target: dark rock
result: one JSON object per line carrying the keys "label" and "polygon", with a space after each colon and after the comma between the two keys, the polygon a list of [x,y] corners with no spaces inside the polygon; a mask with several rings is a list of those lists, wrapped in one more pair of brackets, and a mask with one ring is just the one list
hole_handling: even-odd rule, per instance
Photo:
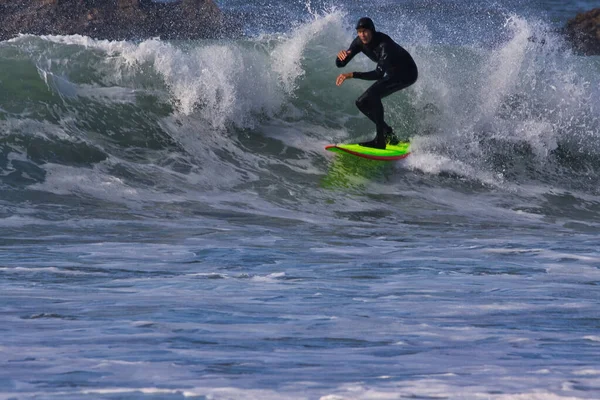
{"label": "dark rock", "polygon": [[0,0],[0,40],[6,40],[19,34],[52,35],[66,35],[79,34],[99,39],[120,40],[130,40],[158,37],[165,39],[189,39],[214,38],[232,34],[238,29],[232,26],[213,0],[183,0],[173,3],[156,3],[150,0]]}
{"label": "dark rock", "polygon": [[593,10],[579,14],[574,18],[568,21],[565,28],[565,32],[576,50],[577,51],[583,54],[590,55],[600,55],[600,8],[595,8]]}

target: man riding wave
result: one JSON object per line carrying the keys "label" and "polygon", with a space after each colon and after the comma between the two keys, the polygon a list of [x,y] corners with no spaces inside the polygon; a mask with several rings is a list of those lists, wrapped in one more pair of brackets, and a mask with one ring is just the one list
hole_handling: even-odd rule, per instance
{"label": "man riding wave", "polygon": [[342,50],[338,53],[335,65],[339,68],[346,66],[353,57],[361,52],[377,64],[375,70],[368,72],[353,72],[340,74],[336,80],[336,85],[341,86],[345,80],[353,78],[367,80],[377,80],[356,101],[356,105],[360,111],[376,124],[376,138],[361,145],[371,147],[385,149],[387,144],[397,144],[398,140],[392,129],[384,120],[384,111],[381,99],[395,92],[403,89],[415,83],[418,77],[418,70],[416,64],[410,54],[387,35],[376,31],[373,21],[369,18],[365,17],[359,19],[356,26],[357,36],[352,42],[347,50]]}

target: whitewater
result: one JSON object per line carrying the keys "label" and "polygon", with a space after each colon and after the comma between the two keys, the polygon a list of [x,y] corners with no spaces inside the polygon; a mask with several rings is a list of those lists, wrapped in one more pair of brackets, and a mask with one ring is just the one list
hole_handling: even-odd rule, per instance
{"label": "whitewater", "polygon": [[[247,3],[233,0],[218,4],[245,22],[243,37],[193,41],[138,40],[106,41],[79,36],[37,36],[24,34],[0,43],[0,399],[320,399],[442,399],[547,400],[600,398],[600,57],[574,54],[559,31],[565,20],[595,2],[561,2],[484,1],[268,2]],[[371,139],[375,129],[353,104],[371,82],[352,80],[337,88],[334,80],[340,72],[373,70],[374,64],[360,55],[345,69],[335,68],[335,55],[352,41],[356,18],[366,15],[410,52],[419,67],[418,83],[384,100],[386,119],[400,137],[412,140],[412,155],[395,163],[376,162],[325,152],[324,145]]]}

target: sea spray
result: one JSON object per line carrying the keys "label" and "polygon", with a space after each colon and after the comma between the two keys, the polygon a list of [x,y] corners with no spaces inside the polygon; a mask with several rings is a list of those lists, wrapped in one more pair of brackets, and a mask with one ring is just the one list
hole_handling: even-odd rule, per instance
{"label": "sea spray", "polygon": [[[356,141],[372,135],[372,124],[355,109],[354,101],[371,83],[355,80],[339,88],[333,84],[339,71],[332,63],[338,50],[345,47],[354,36],[350,16],[341,9],[312,14],[287,32],[267,33],[235,40],[173,42],[151,39],[139,42],[98,41],[79,36],[22,36],[1,45],[0,51],[17,51],[19,63],[34,64],[27,77],[38,86],[21,114],[9,115],[3,126],[15,137],[37,135],[50,130],[58,141],[52,145],[66,149],[51,157],[33,158],[72,165],[80,157],[69,156],[69,140],[96,150],[111,158],[133,163],[128,168],[135,171],[140,160],[162,161],[161,168],[209,173],[204,182],[214,181],[220,170],[224,170],[231,185],[252,181],[275,165],[323,171],[321,164],[327,157],[321,149],[329,141]],[[508,180],[517,184],[534,179],[557,179],[568,187],[579,179],[568,170],[574,158],[595,171],[594,160],[599,153],[597,107],[596,59],[581,58],[564,49],[562,41],[544,22],[508,13],[497,28],[502,40],[492,43],[444,44],[423,20],[411,20],[412,13],[401,15],[402,25],[387,31],[414,55],[420,70],[419,80],[414,86],[384,99],[387,120],[402,135],[413,139],[413,156],[402,165],[431,174],[449,172],[467,179],[503,186]],[[368,70],[375,66],[365,57],[357,56],[347,69]],[[280,145],[293,147],[294,160],[281,156]],[[33,115],[49,129],[27,129],[34,126],[26,115]],[[34,151],[11,140],[11,148],[20,154]],[[92,156],[86,163],[93,164],[103,159]],[[463,33],[466,38],[474,35],[468,28]],[[384,27],[390,23],[383,19],[380,26]]]}

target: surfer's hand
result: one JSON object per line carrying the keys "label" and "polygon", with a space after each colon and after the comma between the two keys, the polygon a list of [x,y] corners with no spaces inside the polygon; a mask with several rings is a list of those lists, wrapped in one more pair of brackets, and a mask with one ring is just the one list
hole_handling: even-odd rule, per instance
{"label": "surfer's hand", "polygon": [[350,56],[350,51],[345,50],[341,50],[338,54],[337,56],[340,61],[344,61],[348,56],[349,54]]}
{"label": "surfer's hand", "polygon": [[336,80],[336,84],[337,86],[341,86],[346,79],[349,79],[353,77],[353,73],[351,72],[349,73],[343,73],[338,76]]}

